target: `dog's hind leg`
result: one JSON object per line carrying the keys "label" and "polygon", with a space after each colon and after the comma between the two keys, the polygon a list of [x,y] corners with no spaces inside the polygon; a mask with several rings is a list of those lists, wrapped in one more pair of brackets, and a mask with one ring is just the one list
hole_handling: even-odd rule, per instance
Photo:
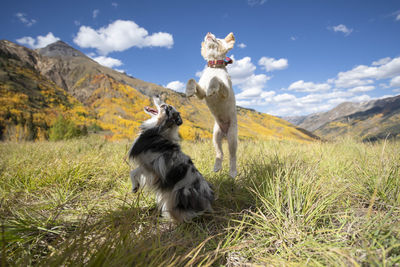
{"label": "dog's hind leg", "polygon": [[186,88],[186,96],[189,97],[194,95],[195,94],[199,99],[203,99],[206,95],[205,91],[204,90],[194,79],[190,79],[187,83]]}
{"label": "dog's hind leg", "polygon": [[236,155],[238,139],[237,132],[237,127],[233,126],[232,126],[228,129],[227,138],[228,143],[230,158],[230,169],[229,173],[232,178],[235,178],[237,174],[236,161]]}
{"label": "dog's hind leg", "polygon": [[222,141],[224,134],[217,122],[216,121],[214,125],[213,138],[213,143],[215,148],[216,154],[216,156],[214,168],[214,172],[217,172],[221,170],[222,168],[223,153],[222,146]]}

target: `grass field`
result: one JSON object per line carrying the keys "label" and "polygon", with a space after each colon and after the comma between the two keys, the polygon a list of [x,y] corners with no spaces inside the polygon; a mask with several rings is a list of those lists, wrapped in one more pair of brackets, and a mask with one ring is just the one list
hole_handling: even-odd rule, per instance
{"label": "grass field", "polygon": [[192,157],[196,166],[214,186],[218,198],[214,204],[215,213],[198,218],[191,223],[175,225],[160,218],[153,195],[145,192],[131,193],[128,165],[124,163],[123,158],[129,146],[127,142],[106,142],[97,136],[83,139],[58,142],[14,143],[0,143],[0,199],[1,265],[24,266],[32,265],[49,266],[71,265],[76,266],[168,266],[210,265],[243,266],[263,265],[316,266],[367,266],[371,265],[400,266],[400,142],[359,143],[349,139],[328,143],[303,144],[281,141],[242,141],[239,146],[239,175],[235,181],[229,178],[226,164],[223,173],[212,173],[213,151],[211,142],[198,143],[182,142],[183,151]]}

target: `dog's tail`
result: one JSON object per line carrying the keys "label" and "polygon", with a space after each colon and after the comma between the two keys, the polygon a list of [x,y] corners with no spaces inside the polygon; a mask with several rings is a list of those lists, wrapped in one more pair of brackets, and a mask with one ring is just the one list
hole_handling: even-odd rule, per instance
{"label": "dog's tail", "polygon": [[194,217],[199,215],[205,212],[213,212],[211,204],[214,200],[214,193],[211,188],[207,185],[206,190],[201,191],[195,188],[189,187],[185,187],[178,190],[177,189],[176,196],[175,210],[171,214],[176,220],[181,221],[190,221]]}

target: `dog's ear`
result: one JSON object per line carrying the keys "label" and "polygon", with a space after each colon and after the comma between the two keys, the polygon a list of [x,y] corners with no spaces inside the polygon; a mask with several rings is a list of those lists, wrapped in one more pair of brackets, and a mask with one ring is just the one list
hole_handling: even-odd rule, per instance
{"label": "dog's ear", "polygon": [[162,96],[157,95],[153,97],[153,101],[158,111],[159,113],[160,111],[160,109],[161,105],[165,104],[161,97]]}
{"label": "dog's ear", "polygon": [[226,46],[227,50],[231,50],[233,47],[235,43],[235,38],[232,32],[228,34],[224,39],[225,43],[226,41]]}

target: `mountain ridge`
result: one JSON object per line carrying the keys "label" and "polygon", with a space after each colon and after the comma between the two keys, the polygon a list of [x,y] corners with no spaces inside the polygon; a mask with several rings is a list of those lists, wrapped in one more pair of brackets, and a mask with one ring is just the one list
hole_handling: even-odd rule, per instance
{"label": "mountain ridge", "polygon": [[366,141],[371,140],[373,141],[386,138],[387,136],[395,137],[400,134],[400,95],[396,96],[372,100],[358,103],[350,102],[345,102],[326,112],[316,113],[300,117],[293,117],[285,118],[298,126],[308,130],[319,136],[330,139],[343,135],[350,135]]}

